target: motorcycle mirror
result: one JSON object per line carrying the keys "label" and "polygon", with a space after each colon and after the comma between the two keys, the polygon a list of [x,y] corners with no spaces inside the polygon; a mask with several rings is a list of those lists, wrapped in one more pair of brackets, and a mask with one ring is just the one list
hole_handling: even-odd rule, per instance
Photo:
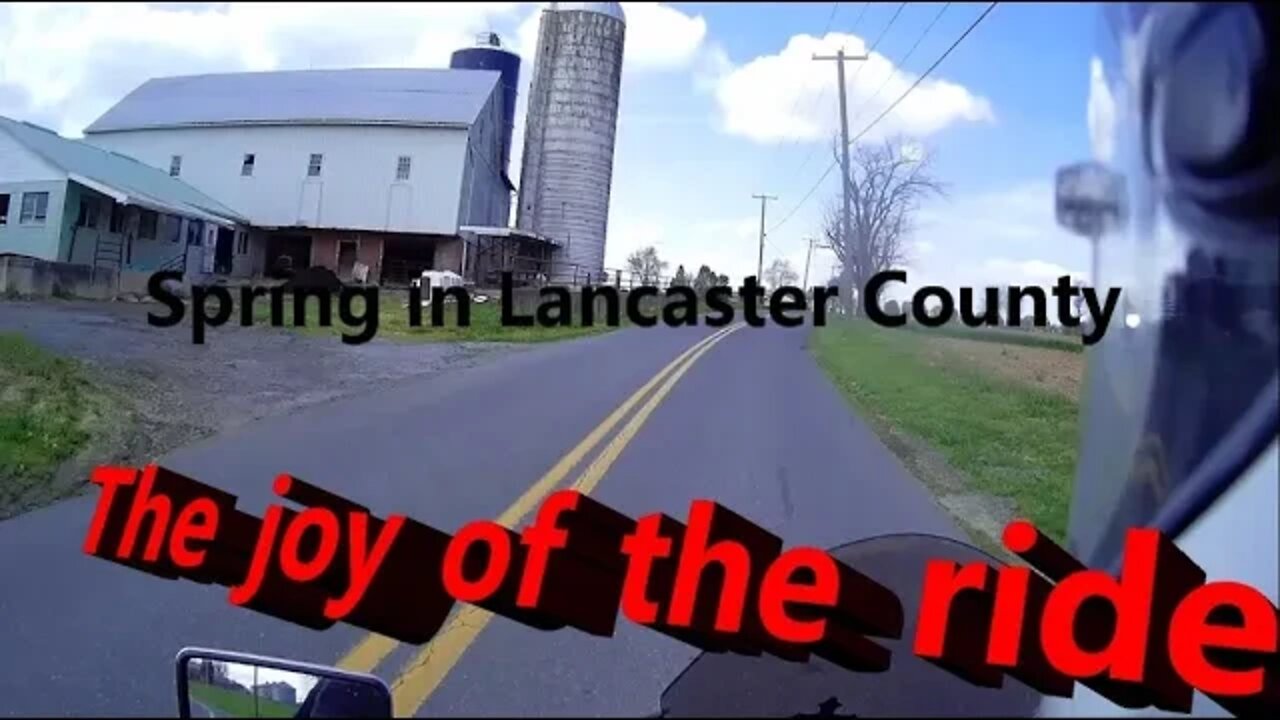
{"label": "motorcycle mirror", "polygon": [[176,661],[179,716],[185,718],[392,718],[391,694],[387,686],[375,676],[344,671],[336,668],[249,654],[199,648],[186,648],[178,654]]}
{"label": "motorcycle mirror", "polygon": [[1122,226],[1125,221],[1127,212],[1124,180],[1122,176],[1096,162],[1083,162],[1059,168],[1056,175],[1055,200],[1056,219],[1059,225],[1074,233],[1094,240]]}

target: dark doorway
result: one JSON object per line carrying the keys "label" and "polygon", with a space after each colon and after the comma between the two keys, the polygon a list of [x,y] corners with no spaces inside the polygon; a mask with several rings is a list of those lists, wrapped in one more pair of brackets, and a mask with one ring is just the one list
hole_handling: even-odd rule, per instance
{"label": "dark doorway", "polygon": [[231,229],[220,227],[218,231],[215,250],[215,266],[214,270],[216,274],[229,274],[233,268],[233,257],[235,232]]}
{"label": "dark doorway", "polygon": [[411,280],[419,278],[422,272],[433,267],[437,239],[430,237],[418,236],[414,237],[385,238],[382,265],[382,284],[398,286],[408,285]]}
{"label": "dark doorway", "polygon": [[265,267],[268,273],[276,273],[300,270],[310,266],[312,241],[310,236],[286,234],[272,234],[267,237]]}
{"label": "dark doorway", "polygon": [[338,263],[338,272],[339,278],[345,281],[351,280],[354,268],[358,255],[358,242],[353,240],[343,240],[339,242]]}

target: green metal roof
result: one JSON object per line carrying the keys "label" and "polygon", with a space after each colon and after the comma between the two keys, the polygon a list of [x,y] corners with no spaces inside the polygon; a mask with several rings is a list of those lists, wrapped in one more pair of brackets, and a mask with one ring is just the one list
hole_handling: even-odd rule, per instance
{"label": "green metal roof", "polygon": [[127,156],[100,148],[81,141],[66,138],[40,126],[0,116],[0,128],[29,150],[67,173],[73,181],[78,181],[104,193],[126,196],[124,202],[169,212],[247,224],[248,220],[236,212],[175,177]]}

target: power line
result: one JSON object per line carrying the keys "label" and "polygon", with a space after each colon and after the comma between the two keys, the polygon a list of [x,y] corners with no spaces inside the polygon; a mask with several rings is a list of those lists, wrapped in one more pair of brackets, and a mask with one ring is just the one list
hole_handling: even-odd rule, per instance
{"label": "power line", "polygon": [[[825,38],[830,31],[841,4],[840,2],[834,2],[826,24],[819,38]],[[791,118],[796,116],[796,112],[804,95],[803,90],[797,94],[787,118]],[[784,148],[788,148],[794,145],[798,142],[799,136],[792,138],[784,143],[776,146],[775,152],[779,151]],[[865,11],[868,3],[864,3],[863,13]],[[861,19],[861,12],[858,18]],[[825,91],[825,84],[822,89]]]}
{"label": "power line", "polygon": [[[850,30],[850,34],[855,32],[861,20],[869,6],[871,2],[865,2],[861,11],[855,20]],[[828,85],[824,83],[815,101],[815,105],[820,105],[825,96]],[[823,34],[824,39],[829,31],[831,25],[829,21],[827,29]]]}
{"label": "power line", "polygon": [[[820,37],[825,37],[829,32],[840,6],[841,2],[833,2],[832,9],[827,21],[826,26]],[[799,106],[803,93],[798,93],[789,112],[788,117],[793,117]],[[787,143],[789,144],[794,143],[794,139]]]}
{"label": "power line", "polygon": [[[865,54],[869,57],[874,52],[889,30],[894,24],[907,4],[908,3],[902,2],[885,27],[875,41],[874,41]],[[854,74],[853,78],[850,82],[851,86],[855,82],[861,71],[866,66],[863,64],[858,67]]]}
{"label": "power line", "polygon": [[[816,150],[817,145],[814,145],[801,163],[793,173],[793,178],[799,175],[807,165]],[[864,2],[861,10],[851,27],[850,34],[856,32],[858,25],[868,9],[870,2]],[[825,93],[829,85],[824,83],[821,88],[814,105],[819,107],[825,98]],[[831,24],[829,21],[827,29],[823,34],[824,38],[829,31]],[[834,19],[834,12],[832,16]]]}
{"label": "power line", "polygon": [[[864,107],[869,107],[874,99],[879,95],[898,72],[900,68],[904,66],[924,39],[940,19],[952,3],[947,1],[926,27],[906,54],[892,67],[889,74],[878,88],[866,101]],[[860,111],[853,121],[856,124],[864,114]]]}
{"label": "power line", "polygon": [[804,204],[812,195],[836,166],[839,163],[833,162],[819,178],[815,184],[807,191],[796,206],[784,216],[782,220],[769,229],[768,233],[772,233],[788,221]]}
{"label": "power line", "polygon": [[[876,49],[884,38],[890,28],[892,27],[907,4],[906,2],[901,2],[894,14],[875,40],[869,47],[866,54],[869,58],[870,54]],[[805,159],[797,169],[796,174],[798,175],[807,165],[816,152],[818,145],[815,144],[810,150]],[[851,84],[856,80],[864,65],[859,65],[850,83]],[[825,95],[827,85],[824,85],[819,95],[819,103]],[[863,10],[864,14],[870,3],[865,3]],[[858,19],[861,20],[862,14],[861,13]]]}
{"label": "power line", "polygon": [[932,65],[923,72],[909,88],[892,103],[865,128],[856,136],[850,140],[850,145],[854,144],[893,110],[899,104],[935,70],[949,55],[987,16],[1000,3],[996,1],[990,3],[980,16],[973,21],[970,25]]}
{"label": "power line", "polygon": [[[932,73],[989,14],[999,4],[998,0],[991,3],[947,49],[935,62],[931,65],[892,103],[869,124],[849,141],[850,147],[863,137],[882,120]],[[839,161],[833,161],[810,189],[792,209],[776,224],[767,231],[770,234],[787,222],[808,200],[837,165]]]}

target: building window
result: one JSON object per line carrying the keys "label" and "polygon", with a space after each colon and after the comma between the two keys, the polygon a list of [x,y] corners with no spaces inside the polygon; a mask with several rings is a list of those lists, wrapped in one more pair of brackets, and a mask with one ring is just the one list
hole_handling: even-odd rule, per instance
{"label": "building window", "polygon": [[397,163],[396,176],[396,181],[406,181],[410,178],[411,162],[411,157],[407,156],[400,156]]}
{"label": "building window", "polygon": [[174,215],[165,215],[165,234],[168,241],[175,244],[180,243],[182,239],[182,218]]}
{"label": "building window", "polygon": [[170,176],[174,177],[178,177],[181,171],[182,159],[182,155],[172,155],[169,171]]}
{"label": "building window", "polygon": [[117,234],[122,232],[124,217],[124,210],[123,206],[113,201],[110,207],[109,225],[108,229],[110,233]]}
{"label": "building window", "polygon": [[6,225],[7,221],[10,203],[10,194],[0,194],[0,226]]}
{"label": "building window", "polygon": [[321,175],[323,154],[311,154],[308,167],[308,177],[317,177]]}
{"label": "building window", "polygon": [[237,238],[237,254],[243,255],[248,254],[248,235],[246,231],[239,231]]}
{"label": "building window", "polygon": [[148,210],[142,210],[139,215],[138,232],[139,239],[155,239],[157,235],[158,214],[154,211]]}
{"label": "building window", "polygon": [[253,175],[256,157],[254,153],[246,153],[243,158],[241,172],[241,176],[245,176],[248,177]]}
{"label": "building window", "polygon": [[30,192],[23,194],[20,215],[20,223],[44,223],[46,219],[49,192]]}

